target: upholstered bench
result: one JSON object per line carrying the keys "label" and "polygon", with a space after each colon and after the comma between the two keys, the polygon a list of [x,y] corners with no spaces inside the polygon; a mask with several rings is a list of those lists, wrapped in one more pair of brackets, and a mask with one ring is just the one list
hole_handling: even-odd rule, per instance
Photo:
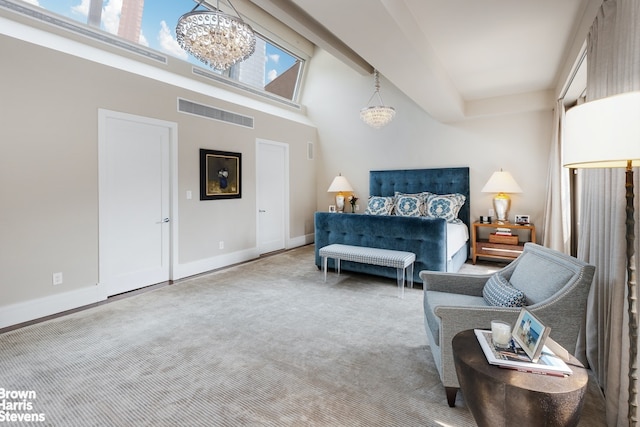
{"label": "upholstered bench", "polygon": [[364,247],[340,244],[331,244],[320,249],[319,254],[323,259],[324,280],[326,283],[328,258],[332,258],[336,260],[336,272],[340,275],[340,264],[341,260],[375,265],[387,267],[392,267],[397,269],[397,280],[399,291],[399,297],[403,299],[404,293],[405,271],[407,272],[408,286],[413,288],[413,264],[415,261],[415,253],[385,249]]}

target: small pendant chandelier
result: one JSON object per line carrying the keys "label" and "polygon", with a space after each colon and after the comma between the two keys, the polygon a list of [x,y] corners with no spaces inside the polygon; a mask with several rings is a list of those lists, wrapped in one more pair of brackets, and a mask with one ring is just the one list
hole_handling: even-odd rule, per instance
{"label": "small pendant chandelier", "polygon": [[239,18],[221,12],[218,1],[215,10],[194,11],[205,1],[201,0],[191,11],[181,16],[177,23],[176,32],[177,41],[181,48],[209,66],[222,71],[227,69],[236,63],[244,60],[251,56],[255,50],[256,38],[251,26],[245,23],[229,0],[226,1]]}
{"label": "small pendant chandelier", "polygon": [[376,106],[368,106],[360,110],[360,117],[365,123],[374,128],[379,129],[391,122],[395,116],[395,108],[384,106],[384,103],[380,94],[380,87],[378,71],[374,69],[374,74],[375,90],[368,103],[370,105],[374,97],[377,95],[380,104]]}

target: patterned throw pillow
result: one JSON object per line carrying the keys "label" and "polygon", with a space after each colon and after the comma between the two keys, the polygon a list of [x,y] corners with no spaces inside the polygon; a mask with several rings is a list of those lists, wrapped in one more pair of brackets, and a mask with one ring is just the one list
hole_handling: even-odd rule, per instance
{"label": "patterned throw pillow", "polygon": [[411,195],[399,195],[396,197],[395,208],[395,215],[400,216],[422,216],[424,209],[424,200],[422,197]]}
{"label": "patterned throw pillow", "polygon": [[510,307],[522,307],[526,305],[526,299],[524,293],[511,285],[508,280],[503,277],[498,273],[494,273],[487,281],[483,289],[483,297],[488,304],[493,306]]}
{"label": "patterned throw pillow", "polygon": [[364,213],[371,215],[390,215],[393,213],[395,197],[370,196],[367,207]]}
{"label": "patterned throw pillow", "polygon": [[438,195],[434,194],[430,195],[427,200],[425,215],[430,218],[443,218],[448,222],[459,222],[457,217],[460,210],[467,198],[463,195],[457,193],[455,194]]}
{"label": "patterned throw pillow", "polygon": [[425,204],[429,196],[434,195],[433,193],[429,192],[410,193],[406,193],[398,191],[395,192],[395,197],[402,196],[413,196],[417,197],[422,198]]}

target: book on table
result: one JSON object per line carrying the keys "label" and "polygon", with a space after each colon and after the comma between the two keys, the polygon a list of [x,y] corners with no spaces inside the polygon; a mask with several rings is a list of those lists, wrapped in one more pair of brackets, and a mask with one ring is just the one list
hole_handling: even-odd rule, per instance
{"label": "book on table", "polygon": [[563,377],[573,373],[567,364],[559,357],[554,354],[548,347],[544,347],[537,363],[532,362],[525,352],[514,343],[509,349],[504,350],[496,348],[493,344],[490,330],[486,330],[474,329],[475,334],[488,362],[493,365],[503,368],[511,369],[526,372]]}
{"label": "book on table", "polygon": [[507,228],[500,227],[496,227],[495,233],[496,235],[511,236],[512,234],[511,229]]}

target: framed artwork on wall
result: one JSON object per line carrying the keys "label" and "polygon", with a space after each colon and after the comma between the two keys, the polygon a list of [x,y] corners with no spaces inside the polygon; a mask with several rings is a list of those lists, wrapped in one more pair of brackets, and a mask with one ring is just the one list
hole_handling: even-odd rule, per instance
{"label": "framed artwork on wall", "polygon": [[206,149],[200,149],[200,200],[209,200],[241,198],[241,153],[228,152]]}

